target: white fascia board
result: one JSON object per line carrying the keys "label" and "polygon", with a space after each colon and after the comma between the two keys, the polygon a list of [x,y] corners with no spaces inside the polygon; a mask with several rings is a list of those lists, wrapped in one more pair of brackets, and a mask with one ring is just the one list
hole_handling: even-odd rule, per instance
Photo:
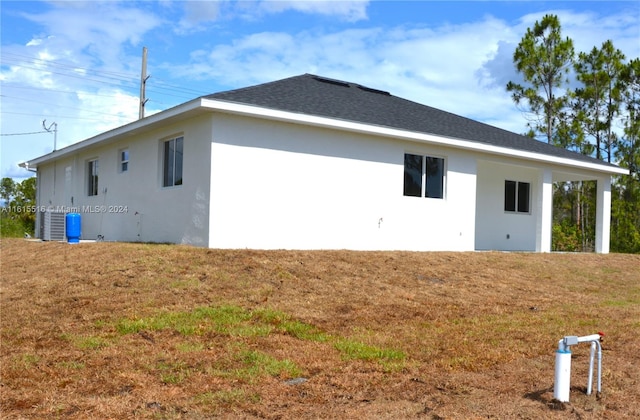
{"label": "white fascia board", "polygon": [[623,168],[553,156],[538,153],[523,151],[460,139],[398,129],[324,117],[296,113],[231,102],[207,99],[203,99],[202,106],[214,111],[225,112],[262,118],[329,128],[339,129],[359,133],[428,143],[504,156],[577,168],[604,173],[628,175],[629,171]]}
{"label": "white fascia board", "polygon": [[26,168],[35,168],[40,164],[55,160],[78,151],[97,144],[110,141],[142,131],[153,125],[183,116],[188,113],[202,111],[201,102],[201,97],[169,109],[135,121],[89,138],[31,160],[19,164],[19,166]]}

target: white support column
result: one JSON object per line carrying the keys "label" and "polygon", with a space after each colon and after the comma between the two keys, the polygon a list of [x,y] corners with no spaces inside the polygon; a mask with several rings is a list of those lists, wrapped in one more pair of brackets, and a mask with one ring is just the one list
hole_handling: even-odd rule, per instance
{"label": "white support column", "polygon": [[551,170],[544,168],[538,185],[540,198],[538,201],[537,214],[538,212],[536,227],[536,252],[551,252],[551,246],[553,199],[553,178]]}
{"label": "white support column", "polygon": [[597,179],[597,191],[596,214],[596,236],[595,249],[596,253],[601,253],[605,254],[609,253],[610,241],[611,200],[611,176],[606,176]]}

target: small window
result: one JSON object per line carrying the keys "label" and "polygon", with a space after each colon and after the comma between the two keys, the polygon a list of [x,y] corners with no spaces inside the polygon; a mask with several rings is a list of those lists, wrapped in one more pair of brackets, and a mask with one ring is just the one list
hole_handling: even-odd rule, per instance
{"label": "small window", "polygon": [[88,187],[87,191],[89,196],[94,196],[98,195],[98,159],[94,159],[87,162],[87,183]]}
{"label": "small window", "polygon": [[127,149],[121,149],[119,153],[119,168],[120,172],[127,172],[129,167],[129,150]]}
{"label": "small window", "polygon": [[505,193],[504,208],[505,212],[530,213],[530,183],[513,181],[506,180],[505,183]]}
{"label": "small window", "polygon": [[444,179],[445,175],[444,164],[444,158],[417,155],[408,153],[404,155],[404,195],[409,196],[435,198],[441,199],[444,198]]}
{"label": "small window", "polygon": [[182,177],[183,167],[183,137],[179,137],[165,141],[163,147],[163,186],[168,187],[182,185],[183,181]]}

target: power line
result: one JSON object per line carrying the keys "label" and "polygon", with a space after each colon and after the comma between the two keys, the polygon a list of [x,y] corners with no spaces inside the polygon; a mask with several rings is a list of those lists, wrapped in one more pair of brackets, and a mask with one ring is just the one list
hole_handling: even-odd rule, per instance
{"label": "power line", "polygon": [[51,92],[60,93],[71,94],[76,95],[80,93],[84,95],[100,97],[115,98],[119,97],[116,95],[108,95],[96,93],[88,92],[81,90],[74,91],[70,90],[62,90],[31,86],[25,86],[13,84],[12,83],[6,84],[6,83],[2,85],[4,88],[34,90]]}
{"label": "power line", "polygon": [[[104,122],[104,119],[96,118],[92,118],[72,116],[67,116],[55,114],[55,118],[60,118],[76,120],[92,121],[99,122]],[[14,112],[6,111],[2,111],[0,114],[22,115],[26,116],[39,117],[37,118],[43,117],[48,116],[42,113],[38,114],[28,113]],[[111,114],[111,116],[117,118],[124,118],[124,117],[116,115]]]}
{"label": "power line", "polygon": [[32,103],[37,103],[42,105],[53,106],[57,108],[63,108],[91,113],[96,114],[116,117],[120,116],[117,114],[107,113],[99,111],[89,110],[82,108],[80,108],[45,102],[31,99],[32,98],[24,98],[12,96],[4,95],[0,95],[5,98],[8,98],[17,100],[26,101]]}
{"label": "power line", "polygon": [[16,133],[0,133],[0,136],[12,136],[31,135],[45,133],[49,133],[49,131],[39,131],[37,132]]}
{"label": "power line", "polygon": [[[132,73],[126,73],[103,70],[97,70],[70,64],[61,63],[55,60],[47,60],[31,56],[4,52],[2,56],[12,56],[24,59],[31,64],[38,65],[42,65],[50,67],[57,67],[61,69],[70,70],[76,72],[81,71],[97,73],[102,73],[111,77],[126,80],[130,80],[135,79],[135,75]],[[13,58],[9,57],[9,61],[20,64],[21,62]],[[6,62],[6,57],[2,60]]]}
{"label": "power line", "polygon": [[[35,66],[29,66],[24,63],[10,58],[9,61],[16,67],[24,68],[42,72],[47,72],[58,75],[106,84],[121,86],[121,83],[132,87],[138,87],[134,74],[92,69],[78,66],[59,63],[52,60],[46,60],[34,57],[24,55],[9,53],[3,53],[3,55],[7,55],[27,59],[27,64],[31,64]],[[156,86],[148,86],[155,91],[170,96],[191,98],[205,95],[211,93],[195,89],[187,88],[183,86],[171,84],[154,76],[153,81],[156,82]],[[44,68],[42,66],[62,70],[71,71],[71,74],[67,72],[63,73]],[[164,92],[165,90],[184,94],[186,96],[181,96]],[[99,80],[87,77],[90,75],[107,80]]]}

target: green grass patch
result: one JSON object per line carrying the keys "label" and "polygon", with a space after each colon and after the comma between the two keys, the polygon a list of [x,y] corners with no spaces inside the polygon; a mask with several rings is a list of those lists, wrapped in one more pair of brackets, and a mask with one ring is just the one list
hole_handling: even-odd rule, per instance
{"label": "green grass patch", "polygon": [[33,367],[39,363],[40,357],[36,355],[27,353],[19,356],[14,357],[14,361],[17,366],[21,369],[29,369]]}
{"label": "green grass patch", "polygon": [[187,353],[203,351],[205,349],[205,345],[203,343],[193,342],[182,342],[184,343],[179,343],[176,345],[176,349],[181,352],[183,353]]}
{"label": "green grass patch", "polygon": [[104,338],[96,336],[90,336],[86,337],[76,337],[72,339],[74,345],[80,349],[85,350],[97,350],[108,347],[110,344],[108,340]]}
{"label": "green grass patch", "polygon": [[330,337],[312,325],[300,321],[294,320],[288,315],[282,312],[269,309],[259,309],[253,312],[253,318],[257,321],[269,324],[279,331],[292,336],[296,338],[308,341],[324,342],[328,341]]}
{"label": "green grass patch", "polygon": [[263,376],[284,377],[293,377],[301,375],[301,370],[291,361],[287,359],[279,360],[265,353],[255,350],[246,350],[239,352],[236,356],[237,360],[242,364],[242,368],[238,369],[236,373],[239,377],[250,380],[256,379]]}
{"label": "green grass patch", "polygon": [[[342,353],[344,359],[355,359],[385,363],[405,361],[406,356],[402,351],[382,348],[365,344],[356,340],[332,336],[312,325],[291,318],[288,314],[268,308],[251,311],[235,306],[216,306],[200,307],[188,312],[164,312],[151,317],[139,319],[122,319],[116,322],[115,327],[119,333],[125,335],[148,331],[170,329],[176,331],[185,336],[200,335],[210,332],[238,337],[265,337],[275,333],[286,334],[301,340],[325,343],[332,343],[335,348]],[[254,367],[270,375],[296,370],[293,365],[287,365],[288,362],[276,363],[275,359],[270,361],[264,358]],[[177,349],[184,352],[202,350],[203,347],[194,348],[192,344],[186,343]],[[248,360],[258,355],[251,353],[244,356]],[[247,376],[256,376],[251,371]]]}
{"label": "green grass patch", "polygon": [[181,383],[188,378],[191,373],[191,368],[184,363],[180,361],[176,362],[169,362],[162,360],[157,363],[156,368],[160,373],[160,378],[163,384],[167,384],[176,385]]}
{"label": "green grass patch", "polygon": [[156,330],[172,329],[184,335],[200,335],[206,332],[213,331],[222,334],[244,337],[254,337],[267,336],[273,332],[278,331],[301,339],[315,341],[327,341],[328,336],[313,326],[299,321],[293,320],[286,314],[268,309],[262,309],[251,312],[235,306],[212,306],[197,308],[189,312],[165,312],[151,317],[139,319],[122,319],[116,322],[115,328],[122,335],[138,333],[146,330],[151,331]]}
{"label": "green grass patch", "polygon": [[[221,333],[241,335],[251,334],[247,326],[241,324],[251,319],[251,313],[235,306],[222,306],[218,307],[200,307],[188,312],[165,312],[152,317],[140,319],[120,319],[115,326],[116,330],[122,335],[136,333],[146,330],[156,330],[172,329],[184,335],[199,335],[208,331],[215,331]],[[257,335],[264,335],[264,331],[258,331]]]}
{"label": "green grass patch", "polygon": [[403,361],[407,356],[401,351],[390,349],[383,349],[376,346],[369,345],[356,341],[342,338],[337,340],[334,344],[335,348],[340,351],[345,359],[355,359],[369,361]]}
{"label": "green grass patch", "polygon": [[226,355],[213,366],[208,367],[204,370],[206,374],[226,379],[248,383],[254,383],[261,378],[268,376],[283,378],[290,378],[302,375],[302,371],[293,361],[286,359],[278,359],[264,352],[250,348],[244,342],[236,342],[228,345],[225,351]]}

